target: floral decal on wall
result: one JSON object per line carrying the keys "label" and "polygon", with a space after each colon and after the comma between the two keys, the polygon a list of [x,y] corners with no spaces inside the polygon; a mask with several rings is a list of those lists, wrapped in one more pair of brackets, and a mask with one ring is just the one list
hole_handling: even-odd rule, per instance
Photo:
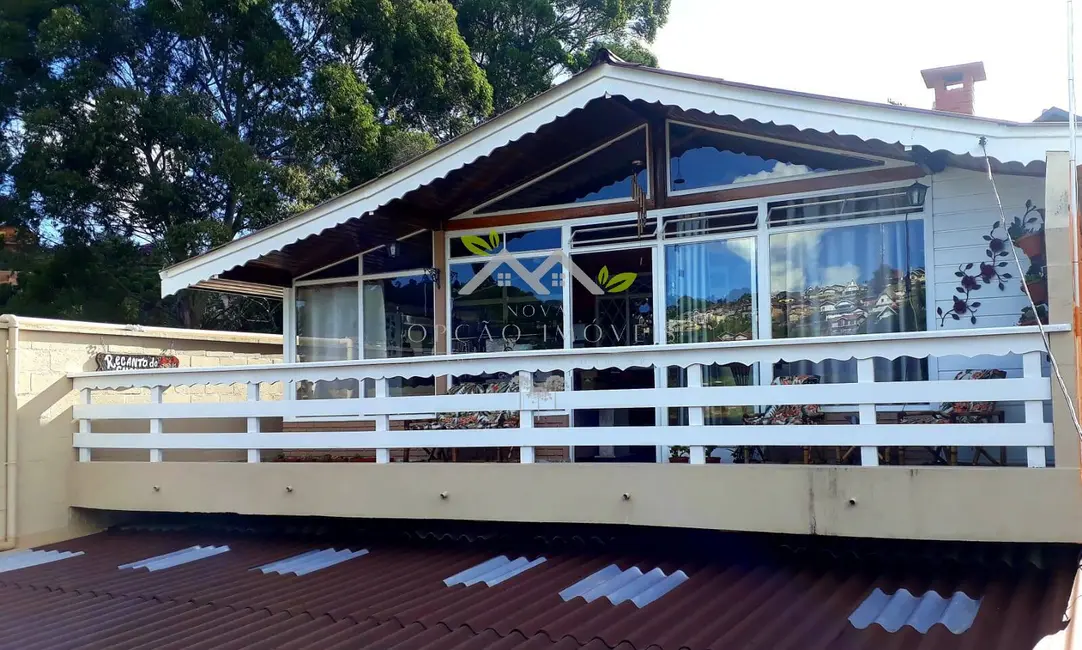
{"label": "floral decal on wall", "polygon": [[940,320],[940,327],[944,325],[947,317],[957,321],[967,317],[972,325],[977,323],[977,311],[982,303],[975,300],[973,294],[986,285],[995,283],[1000,291],[1004,291],[1006,282],[1014,276],[1005,270],[1009,262],[1001,259],[1010,255],[1011,240],[998,220],[983,238],[986,243],[986,261],[963,263],[954,274],[959,279],[952,305],[946,312],[942,307],[937,307],[936,312]]}

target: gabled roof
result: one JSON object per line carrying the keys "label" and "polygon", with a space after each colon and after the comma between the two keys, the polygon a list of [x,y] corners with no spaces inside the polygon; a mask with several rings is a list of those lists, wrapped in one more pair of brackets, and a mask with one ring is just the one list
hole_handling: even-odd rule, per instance
{"label": "gabled roof", "polygon": [[617,97],[633,104],[668,107],[831,138],[876,142],[894,149],[919,147],[963,160],[983,155],[978,143],[984,137],[991,157],[1020,171],[1032,171],[1031,163],[1041,164],[1048,150],[1066,150],[1067,127],[1061,124],[1013,122],[788,91],[651,68],[624,62],[604,52],[592,67],[531,100],[408,163],[312,209],[161,271],[163,296],[191,286],[220,290],[270,292],[289,284],[289,272],[280,272],[272,283],[235,271],[238,267],[271,255],[307,238],[349,224],[336,245],[347,249],[358,232],[366,228],[356,221],[474,164],[597,101]]}

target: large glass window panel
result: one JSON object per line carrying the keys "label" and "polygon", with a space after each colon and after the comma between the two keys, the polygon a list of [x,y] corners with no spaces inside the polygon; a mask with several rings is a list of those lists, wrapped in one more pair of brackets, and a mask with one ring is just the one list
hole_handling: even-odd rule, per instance
{"label": "large glass window panel", "polygon": [[882,162],[843,154],[757,139],[670,122],[669,129],[670,165],[670,191],[682,191],[745,183],[778,180],[815,173],[882,166]]}
{"label": "large glass window panel", "polygon": [[[551,265],[539,279],[531,279],[541,264],[546,264],[546,258],[525,258],[518,261],[531,277],[527,278],[511,264],[503,263],[490,267],[485,262],[452,264],[450,270],[452,351],[456,353],[479,352],[500,352],[516,350],[553,349],[563,348],[563,309],[564,275],[562,264]],[[473,287],[471,281],[481,278]]]}
{"label": "large glass window panel", "polygon": [[638,129],[590,155],[487,206],[477,212],[482,213],[619,199],[632,200],[632,177],[636,178],[644,192],[648,187],[646,129]]}
{"label": "large glass window panel", "polygon": [[[354,360],[360,358],[358,316],[358,294],[356,282],[350,282],[296,288],[297,362],[310,362]],[[336,381],[302,382],[298,383],[298,398],[328,398],[357,397],[357,380],[338,380]]]}
{"label": "large glass window panel", "polygon": [[602,293],[597,295],[581,282],[572,281],[572,312],[574,347],[604,347],[638,345],[653,345],[654,339],[652,249],[638,248],[623,250],[574,254],[572,260],[580,271],[592,278]]}
{"label": "large glass window panel", "polygon": [[665,246],[666,280],[666,316],[667,342],[672,343],[692,343],[751,339],[753,335],[754,312],[755,242],[753,238],[734,239]]}
{"label": "large glass window panel", "polygon": [[924,330],[926,326],[924,232],[923,220],[887,222],[771,234],[770,239],[770,276],[772,334],[774,338],[840,335]]}
{"label": "large glass window panel", "polygon": [[424,275],[413,275],[376,280],[367,280],[363,282],[365,358],[396,358],[433,354],[436,333],[434,327],[434,284]]}

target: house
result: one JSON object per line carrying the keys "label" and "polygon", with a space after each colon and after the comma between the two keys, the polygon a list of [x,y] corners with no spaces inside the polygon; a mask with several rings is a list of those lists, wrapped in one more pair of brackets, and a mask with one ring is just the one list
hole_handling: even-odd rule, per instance
{"label": "house", "polygon": [[[1073,284],[1066,125],[1013,123],[966,114],[875,104],[741,84],[633,65],[603,52],[589,70],[345,195],[162,271],[162,293],[207,289],[283,300],[285,308],[284,364],[77,373],[71,489],[81,507],[110,510],[627,525],[868,538],[1082,543],[1082,519],[1062,515],[1082,508],[1078,446],[1068,406],[1077,400]],[[1043,326],[1069,392],[1049,380],[1042,330],[1016,321],[1027,302],[1016,273],[999,287],[981,277],[980,264],[991,257],[989,225],[1001,218],[987,169],[991,169],[1008,219],[1037,204],[1045,211],[1049,323]],[[894,310],[890,331],[876,331],[861,308],[875,278],[908,277],[917,281],[904,302],[880,295],[871,313]],[[187,407],[161,402],[162,391],[208,385],[233,385],[244,399]],[[742,296],[751,288],[750,319],[705,320],[703,310],[720,296]],[[98,403],[95,393],[132,387],[149,391],[149,403]],[[240,417],[241,430],[195,434],[185,421]],[[734,422],[708,424],[708,407],[747,409]],[[151,433],[110,433],[110,421],[149,421]],[[372,464],[274,461],[325,453]],[[977,78],[971,65],[926,73],[927,78]],[[805,406],[783,423],[760,405]],[[135,462],[98,462],[117,448],[139,457]],[[645,565],[635,570],[669,581],[671,570]],[[188,462],[163,460],[163,450],[194,454]],[[269,385],[283,386],[284,399],[264,399]],[[838,623],[862,606],[857,597]],[[842,579],[819,592],[827,599]]]}

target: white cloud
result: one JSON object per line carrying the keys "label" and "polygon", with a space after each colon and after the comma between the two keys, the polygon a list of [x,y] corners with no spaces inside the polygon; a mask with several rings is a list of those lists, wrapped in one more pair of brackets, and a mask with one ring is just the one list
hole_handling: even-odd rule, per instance
{"label": "white cloud", "polygon": [[823,269],[822,273],[823,283],[826,285],[840,284],[844,285],[860,278],[861,273],[860,266],[853,264],[843,264],[845,265],[830,266]]}
{"label": "white cloud", "polygon": [[736,177],[732,182],[735,184],[745,182],[800,175],[811,173],[812,169],[804,165],[797,164],[793,164],[777,161],[771,171],[764,170],[752,174]]}

